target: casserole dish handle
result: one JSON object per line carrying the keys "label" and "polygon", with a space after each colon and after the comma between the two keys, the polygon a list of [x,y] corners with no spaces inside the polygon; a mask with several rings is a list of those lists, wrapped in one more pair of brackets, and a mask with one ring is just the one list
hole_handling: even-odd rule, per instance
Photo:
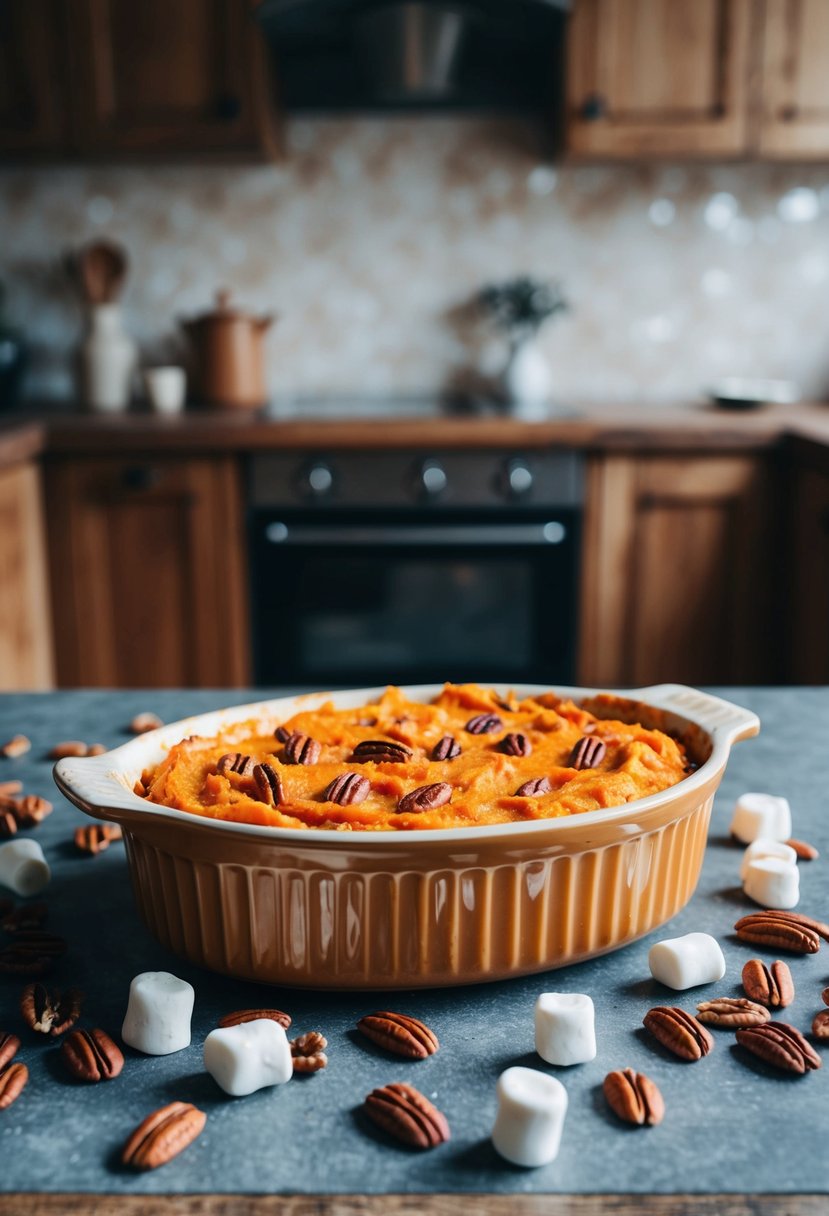
{"label": "casserole dish handle", "polygon": [[731,743],[752,737],[760,732],[760,720],[756,714],[725,700],[686,685],[674,684],[663,684],[634,690],[628,694],[658,708],[690,717],[713,736]]}

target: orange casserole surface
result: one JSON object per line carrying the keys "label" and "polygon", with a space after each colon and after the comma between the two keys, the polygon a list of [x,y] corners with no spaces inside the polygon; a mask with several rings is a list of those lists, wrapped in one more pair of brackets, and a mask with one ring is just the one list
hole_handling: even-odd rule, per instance
{"label": "orange casserole surface", "polygon": [[[283,721],[238,723],[217,738],[190,737],[175,745],[156,769],[144,773],[136,789],[152,802],[207,817],[262,825],[363,831],[448,828],[558,817],[623,804],[674,785],[691,769],[682,745],[661,731],[597,717],[551,692],[521,701],[472,685],[449,685],[428,705],[408,700],[399,688],[389,687],[378,702],[357,708],[337,709],[329,702]],[[401,744],[411,754],[393,759],[354,757],[354,748],[369,741]],[[351,780],[362,800],[343,805],[326,797],[332,782],[344,774],[357,774]],[[443,804],[414,808],[401,800],[424,787],[439,787]],[[433,759],[433,749],[449,735],[460,752],[451,759]],[[315,741],[304,763],[295,761],[303,748],[279,741],[287,736]],[[542,793],[518,794],[520,788],[541,778]],[[255,767],[268,766],[270,788]],[[517,735],[522,755],[511,754]],[[575,767],[584,758],[596,767]],[[241,772],[227,768],[234,757]],[[486,718],[484,734],[475,719]]]}

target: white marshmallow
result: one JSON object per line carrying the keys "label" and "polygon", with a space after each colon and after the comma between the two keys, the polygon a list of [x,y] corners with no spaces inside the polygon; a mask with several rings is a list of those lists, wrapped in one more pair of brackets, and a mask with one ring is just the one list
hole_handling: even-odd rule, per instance
{"label": "white marshmallow", "polygon": [[735,804],[730,831],[739,840],[747,844],[760,837],[764,837],[782,841],[787,839],[792,835],[791,813],[788,799],[763,793],[747,793],[740,796]]}
{"label": "white marshmallow", "polygon": [[286,1083],[293,1075],[293,1062],[290,1048],[284,1028],[272,1019],[258,1019],[249,1022],[212,1031],[205,1040],[203,1058],[205,1067],[223,1091],[233,1096],[244,1096],[263,1088]]}
{"label": "white marshmallow", "polygon": [[726,966],[722,951],[716,940],[706,933],[693,932],[674,939],[667,939],[652,946],[649,952],[648,961],[652,976],[658,981],[676,990],[682,990],[720,980],[725,974]]}
{"label": "white marshmallow", "polygon": [[29,838],[11,840],[0,847],[0,883],[22,897],[36,895],[44,889],[50,880],[50,870],[39,843]]}
{"label": "white marshmallow", "polygon": [[499,1154],[513,1164],[528,1167],[537,1167],[554,1160],[558,1153],[568,1104],[567,1091],[559,1080],[534,1069],[514,1066],[502,1073],[497,1083],[498,1110],[492,1133],[492,1142]]}
{"label": "white marshmallow", "polygon": [[797,856],[795,850],[790,846],[782,842],[765,837],[760,837],[751,843],[745,850],[740,869],[740,879],[744,881],[748,870],[749,864],[754,861],[769,857],[774,857],[793,865],[797,864]]}
{"label": "white marshmallow", "polygon": [[744,893],[757,903],[767,908],[778,909],[789,909],[795,907],[799,901],[799,872],[796,864],[777,857],[763,857],[752,861],[748,865],[743,885]]}
{"label": "white marshmallow", "polygon": [[121,1032],[123,1042],[148,1055],[167,1055],[189,1046],[191,1039],[191,1020],[195,995],[193,986],[168,972],[148,972],[139,974],[131,981],[128,1006]]}
{"label": "white marshmallow", "polygon": [[589,1061],[595,1058],[597,1052],[594,1020],[594,1006],[591,998],[585,994],[551,992],[542,994],[538,997],[535,1007],[535,1044],[537,1053],[548,1063],[556,1065],[572,1065]]}

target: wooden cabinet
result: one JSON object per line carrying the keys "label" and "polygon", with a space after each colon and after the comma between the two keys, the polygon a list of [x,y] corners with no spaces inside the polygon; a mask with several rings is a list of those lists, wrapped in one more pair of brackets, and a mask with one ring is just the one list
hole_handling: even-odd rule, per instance
{"label": "wooden cabinet", "polygon": [[5,0],[0,6],[0,155],[26,153],[40,155],[59,153],[66,145],[67,131],[65,100],[66,78],[64,12],[61,0]]}
{"label": "wooden cabinet", "polygon": [[53,683],[52,647],[39,470],[33,463],[0,470],[0,691],[49,689]]}
{"label": "wooden cabinet", "polygon": [[821,159],[829,158],[829,5],[826,0],[765,0],[762,45],[762,98],[759,137],[759,152],[763,157],[805,159],[815,156]]}
{"label": "wooden cabinet", "polygon": [[130,686],[134,687],[243,685],[249,678],[245,547],[237,462],[234,458],[188,459],[154,457],[147,459],[47,459],[48,542],[51,568],[58,682],[63,686]]}
{"label": "wooden cabinet", "polygon": [[694,684],[761,683],[778,680],[783,661],[773,633],[778,611],[773,556],[776,552],[773,470],[762,457],[693,455],[638,457],[607,455],[592,459],[586,520],[579,677],[584,684],[638,685],[675,680]]}
{"label": "wooden cabinet", "polygon": [[228,158],[260,159],[274,156],[278,148],[277,125],[263,37],[255,19],[251,0],[49,0],[5,0],[0,6],[0,155],[15,157],[48,154],[66,159]]}
{"label": "wooden cabinet", "polygon": [[786,680],[799,684],[829,684],[829,451],[820,444],[794,444],[790,469],[791,486],[789,520],[791,538],[790,565],[786,572],[786,584],[789,591],[787,640],[790,648],[790,666]]}
{"label": "wooden cabinet", "polygon": [[568,50],[567,118],[568,148],[573,154],[603,157],[737,155],[745,151],[747,142],[750,35],[753,0],[576,0],[571,23]]}

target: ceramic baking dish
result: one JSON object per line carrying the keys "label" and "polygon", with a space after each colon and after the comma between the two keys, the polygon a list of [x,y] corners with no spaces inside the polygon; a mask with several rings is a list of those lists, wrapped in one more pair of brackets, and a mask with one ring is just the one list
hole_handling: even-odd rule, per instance
{"label": "ceramic baking dish", "polygon": [[[617,948],[651,931],[674,915],[691,897],[700,873],[712,803],[734,741],[757,734],[760,720],[753,713],[683,685],[663,685],[621,694],[557,687],[599,716],[636,721],[679,735],[700,767],[673,788],[623,805],[562,818],[454,829],[368,833],[276,828],[213,820],[149,803],[131,792],[136,778],[186,735],[214,735],[236,722],[262,717],[278,721],[330,699],[339,707],[359,706],[380,697],[382,688],[284,698],[205,714],[165,726],[98,757],[58,761],[54,780],[67,798],[89,814],[122,825],[134,893],[141,916],[157,938],[176,954],[216,971],[256,981],[316,988],[386,988],[466,984],[515,976],[569,964]],[[442,690],[430,685],[403,689],[412,700],[430,700]],[[513,687],[518,698],[549,691],[543,685]]]}

